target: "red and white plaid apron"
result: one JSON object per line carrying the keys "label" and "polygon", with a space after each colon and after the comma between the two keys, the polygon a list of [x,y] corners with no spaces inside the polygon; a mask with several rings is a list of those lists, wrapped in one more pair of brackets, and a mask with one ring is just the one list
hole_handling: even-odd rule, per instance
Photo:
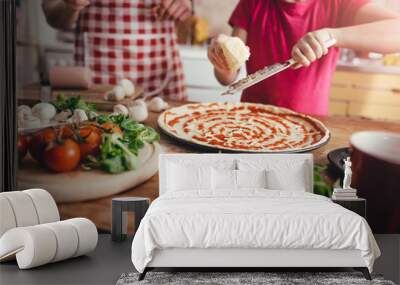
{"label": "red and white plaid apron", "polygon": [[160,95],[167,96],[172,99],[181,100],[186,99],[186,91],[183,70],[176,39],[174,21],[159,21],[152,14],[151,9],[160,3],[160,0],[92,0],[91,5],[84,9],[81,14],[77,26],[75,59],[77,64],[90,67],[94,74],[94,82],[98,84],[116,84],[120,79],[128,78],[137,85],[144,88],[145,96]]}

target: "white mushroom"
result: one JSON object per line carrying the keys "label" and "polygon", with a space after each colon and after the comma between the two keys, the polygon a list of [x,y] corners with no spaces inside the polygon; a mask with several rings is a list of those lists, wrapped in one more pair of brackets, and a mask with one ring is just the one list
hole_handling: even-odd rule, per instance
{"label": "white mushroom", "polygon": [[64,122],[68,120],[68,118],[72,116],[72,112],[69,110],[63,110],[65,111],[61,111],[61,112],[56,114],[53,119],[58,122]]}
{"label": "white mushroom", "polygon": [[30,116],[32,115],[26,115],[22,112],[18,112],[17,115],[17,123],[19,127],[23,127],[24,123],[25,120]]}
{"label": "white mushroom", "polygon": [[28,117],[32,115],[32,112],[30,107],[26,105],[19,105],[17,109],[17,114],[18,124],[21,125],[24,120]]}
{"label": "white mushroom", "polygon": [[19,107],[18,105],[17,112],[18,116],[25,117],[29,115],[32,115],[32,111],[30,107],[26,105],[20,105]]}
{"label": "white mushroom", "polygon": [[126,106],[121,104],[118,104],[113,106],[113,110],[114,114],[121,114],[125,116],[128,116],[129,115],[129,111],[127,107]]}
{"label": "white mushroom", "polygon": [[52,118],[56,115],[56,109],[52,104],[43,102],[35,105],[32,109],[32,115],[40,119],[41,125],[48,124]]}
{"label": "white mushroom", "polygon": [[89,111],[87,115],[88,115],[88,119],[90,120],[94,120],[98,115],[97,113],[93,111]]}
{"label": "white mushroom", "polygon": [[23,127],[25,119],[24,116],[18,116],[17,119],[17,123],[18,127]]}
{"label": "white mushroom", "polygon": [[164,101],[161,97],[153,97],[148,104],[148,107],[150,111],[156,112],[160,112],[168,108],[168,103]]}
{"label": "white mushroom", "polygon": [[139,104],[135,105],[128,107],[129,113],[129,117],[134,120],[138,122],[142,122],[146,120],[148,118],[148,114],[147,107],[142,105],[143,104]]}
{"label": "white mushroom", "polygon": [[142,99],[138,99],[132,102],[129,102],[128,107],[140,105],[147,108],[146,102]]}
{"label": "white mushroom", "polygon": [[88,117],[85,111],[81,109],[75,109],[73,115],[69,120],[68,118],[68,122],[76,123],[78,124],[80,123],[88,120]]}
{"label": "white mushroom", "polygon": [[25,128],[37,128],[41,127],[41,120],[37,117],[30,115],[29,115],[22,121],[20,127]]}
{"label": "white mushroom", "polygon": [[104,95],[104,99],[108,101],[119,101],[123,100],[125,96],[125,92],[123,87],[119,86],[115,86],[112,90],[108,92]]}
{"label": "white mushroom", "polygon": [[127,97],[131,97],[135,92],[135,87],[133,83],[128,79],[123,79],[119,81],[118,86],[121,86],[124,90],[125,96]]}

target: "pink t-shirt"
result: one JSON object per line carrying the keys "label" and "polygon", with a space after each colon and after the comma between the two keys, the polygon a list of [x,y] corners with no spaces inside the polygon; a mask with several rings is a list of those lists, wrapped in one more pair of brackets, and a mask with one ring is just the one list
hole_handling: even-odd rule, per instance
{"label": "pink t-shirt", "polygon": [[[240,0],[229,21],[230,26],[244,28],[247,32],[247,44],[250,48],[251,54],[250,58],[246,65],[248,73],[252,73],[268,65],[285,61],[291,57],[291,50],[298,40],[308,32],[328,27],[340,27],[352,25],[356,11],[370,0],[309,0],[298,3],[289,3],[282,0]],[[290,69],[263,81],[245,90],[242,95],[242,101],[270,104],[289,108],[299,112],[315,115],[328,115],[328,104],[329,90],[339,53],[339,48],[331,48],[328,54],[307,68],[301,68],[296,70]]]}

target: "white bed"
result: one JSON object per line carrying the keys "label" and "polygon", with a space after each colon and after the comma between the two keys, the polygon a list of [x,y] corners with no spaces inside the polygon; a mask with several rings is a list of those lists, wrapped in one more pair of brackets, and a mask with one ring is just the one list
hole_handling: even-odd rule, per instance
{"label": "white bed", "polygon": [[[361,269],[366,277],[370,278],[374,260],[381,254],[367,222],[361,217],[321,196],[312,194],[313,184],[313,158],[311,154],[274,155],[224,154],[174,154],[160,156],[159,184],[160,197],[153,202],[137,230],[132,246],[132,261],[137,270],[142,273],[141,280],[149,269],[156,267],[309,267],[352,267]],[[234,175],[234,187],[229,178],[231,174]],[[265,176],[266,185],[261,187],[260,183],[264,183]],[[190,172],[196,168],[195,174]]]}

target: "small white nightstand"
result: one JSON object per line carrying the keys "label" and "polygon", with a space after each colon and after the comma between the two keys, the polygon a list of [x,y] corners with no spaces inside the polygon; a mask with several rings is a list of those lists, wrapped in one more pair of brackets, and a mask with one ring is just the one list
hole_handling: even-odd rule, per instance
{"label": "small white nightstand", "polygon": [[365,199],[361,198],[355,198],[353,199],[342,199],[344,200],[336,199],[332,199],[333,202],[342,206],[343,207],[356,213],[364,218],[366,218],[366,210],[367,204]]}

